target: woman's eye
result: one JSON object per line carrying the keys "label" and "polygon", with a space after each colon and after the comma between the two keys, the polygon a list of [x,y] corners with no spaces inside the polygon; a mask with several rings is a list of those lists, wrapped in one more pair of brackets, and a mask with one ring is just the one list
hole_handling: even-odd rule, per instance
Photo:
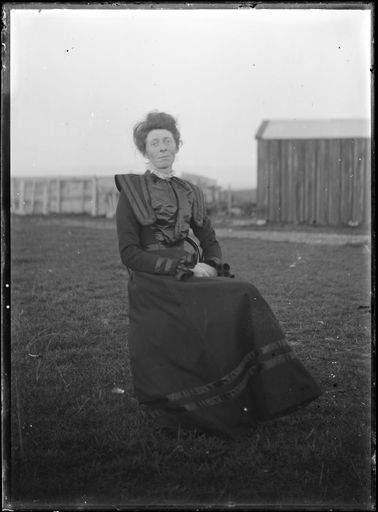
{"label": "woman's eye", "polygon": [[166,146],[169,146],[173,144],[173,140],[168,138],[167,139],[163,139],[162,141],[155,140],[150,142],[149,145],[152,147],[158,147],[160,144],[160,142]]}

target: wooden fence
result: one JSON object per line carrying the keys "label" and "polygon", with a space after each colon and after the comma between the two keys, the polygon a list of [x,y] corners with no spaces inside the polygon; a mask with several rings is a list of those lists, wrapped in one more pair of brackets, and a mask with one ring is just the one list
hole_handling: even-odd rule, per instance
{"label": "wooden fence", "polygon": [[[61,176],[56,178],[46,177],[17,178],[13,177],[11,181],[11,212],[20,215],[28,215],[37,214],[41,215],[58,214],[85,214],[95,216],[104,216],[108,218],[114,218],[119,195],[113,177],[66,177]],[[229,212],[232,206],[236,207],[247,202],[255,203],[255,191],[237,191],[233,194],[231,190],[222,190],[220,186],[208,185],[201,183],[199,185],[203,191],[207,205],[210,210],[220,205],[226,204]]]}
{"label": "wooden fence", "polygon": [[48,215],[53,213],[58,214],[88,214],[94,216],[114,217],[119,194],[115,186],[114,177],[61,177],[55,178],[46,177],[42,178],[12,178],[11,185],[11,212],[20,215],[39,214]]}

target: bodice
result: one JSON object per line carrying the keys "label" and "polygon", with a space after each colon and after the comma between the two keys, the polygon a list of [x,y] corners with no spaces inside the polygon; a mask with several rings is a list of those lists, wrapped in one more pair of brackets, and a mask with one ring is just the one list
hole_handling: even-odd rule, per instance
{"label": "bodice", "polygon": [[182,180],[173,177],[169,179],[162,179],[151,173],[147,173],[147,185],[151,200],[151,204],[156,216],[156,222],[150,228],[156,241],[171,244],[184,239],[188,234],[192,217],[192,213],[194,198],[193,194],[190,188],[184,186]]}

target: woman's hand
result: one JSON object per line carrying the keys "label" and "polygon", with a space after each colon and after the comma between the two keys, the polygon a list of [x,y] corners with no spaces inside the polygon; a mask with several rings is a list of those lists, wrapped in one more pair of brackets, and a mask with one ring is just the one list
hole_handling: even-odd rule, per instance
{"label": "woman's hand", "polygon": [[194,268],[191,269],[195,277],[216,277],[217,275],[217,270],[213,267],[205,263],[197,263]]}

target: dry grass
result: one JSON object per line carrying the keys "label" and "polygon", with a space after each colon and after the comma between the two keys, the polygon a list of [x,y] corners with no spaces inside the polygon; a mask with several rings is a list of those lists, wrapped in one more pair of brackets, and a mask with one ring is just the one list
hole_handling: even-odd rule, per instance
{"label": "dry grass", "polygon": [[[360,510],[371,510],[370,483],[370,285],[369,254],[364,246],[325,246],[246,240],[222,240],[224,252],[238,278],[249,280],[258,287],[279,318],[293,348],[324,389],[323,395],[303,411],[259,426],[244,440],[229,441],[200,434],[179,432],[173,438],[159,431],[137,406],[133,396],[127,349],[127,273],[119,261],[115,231],[99,226],[72,226],[54,221],[47,223],[37,217],[23,218],[12,218],[12,470],[11,505],[37,509],[46,506],[159,504],[164,505],[245,504],[259,506],[318,507]],[[123,394],[111,393],[114,387],[125,389]]]}

